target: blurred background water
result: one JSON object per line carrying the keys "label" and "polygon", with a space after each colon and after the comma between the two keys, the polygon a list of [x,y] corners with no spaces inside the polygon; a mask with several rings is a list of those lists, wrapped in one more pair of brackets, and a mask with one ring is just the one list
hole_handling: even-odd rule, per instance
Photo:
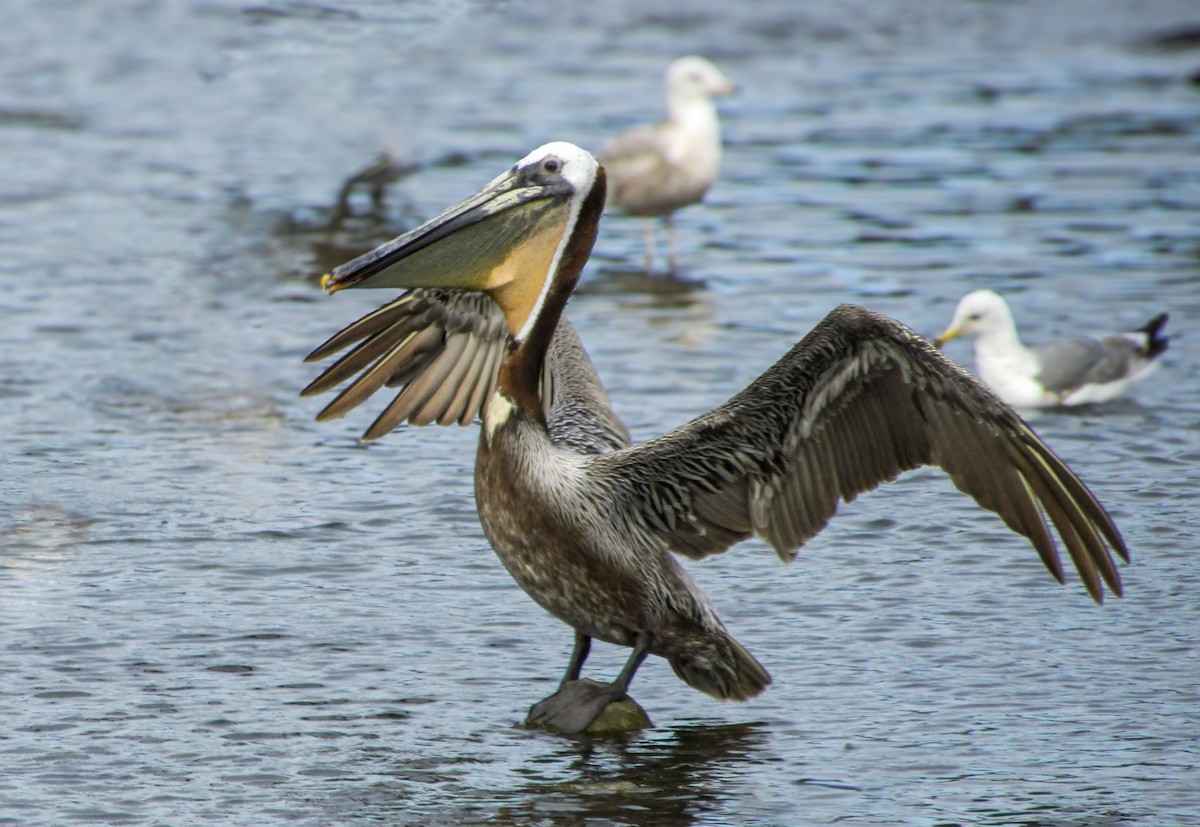
{"label": "blurred background water", "polygon": [[[1193,331],[1200,309],[1200,8],[1183,0],[809,2],[326,2],[14,0],[0,30],[0,426],[4,433],[0,499],[0,824],[868,824],[1179,825],[1200,822],[1197,500],[1200,495],[1200,354]],[[639,220],[610,215],[570,312],[636,437],[651,437],[724,400],[772,362],[839,301],[861,302],[935,335],[966,291],[987,286],[1007,294],[1027,340],[1132,329],[1165,308],[1174,338],[1163,369],[1122,402],[1038,417],[1034,425],[1095,490],[1121,524],[1135,559],[1123,572],[1128,597],[1094,607],[1077,583],[1056,587],[1029,548],[928,469],[855,501],[786,568],[759,542],[691,569],[777,682],[751,704],[722,705],[687,688],[653,660],[634,686],[658,727],[624,742],[581,742],[522,730],[525,707],[551,690],[570,649],[570,632],[531,603],[507,577],[480,534],[470,490],[475,428],[405,430],[367,448],[357,441],[373,410],[320,426],[311,421],[321,402],[295,396],[314,374],[302,355],[384,295],[319,293],[319,273],[471,192],[538,144],[559,138],[597,149],[616,131],[662,114],[661,72],[672,57],[694,51],[714,59],[742,90],[723,103],[725,171],[705,204],[679,213],[683,277],[676,283],[638,279],[643,245]],[[384,149],[409,166],[380,213],[327,226],[341,182]],[[612,675],[625,653],[600,646],[588,672]]]}

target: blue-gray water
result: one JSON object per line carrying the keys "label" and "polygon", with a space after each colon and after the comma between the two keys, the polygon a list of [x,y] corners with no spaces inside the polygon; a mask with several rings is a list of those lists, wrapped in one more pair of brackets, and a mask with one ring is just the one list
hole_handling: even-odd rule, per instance
{"label": "blue-gray water", "polygon": [[[0,824],[530,824],[1179,825],[1200,823],[1200,520],[1200,86],[1200,49],[1154,37],[1200,21],[1194,2],[759,2],[485,3],[16,0],[5,5],[0,37],[0,451]],[[726,168],[707,204],[679,214],[687,292],[648,291],[635,277],[643,245],[638,221],[609,216],[571,312],[624,417],[643,439],[673,426],[736,392],[840,301],[862,302],[934,335],[965,291],[987,286],[1008,294],[1027,339],[1131,329],[1166,308],[1175,338],[1162,370],[1122,402],[1038,418],[1035,425],[1113,510],[1135,558],[1123,571],[1127,597],[1095,607],[1076,582],[1058,588],[1026,545],[928,469],[855,501],[786,568],[758,542],[691,569],[777,682],[753,703],[724,706],[687,688],[653,659],[633,686],[658,727],[625,742],[577,742],[521,729],[525,708],[554,688],[571,636],[511,584],[480,534],[471,496],[474,429],[408,430],[365,448],[355,440],[380,404],[332,424],[311,421],[321,402],[296,397],[315,371],[299,362],[308,350],[385,295],[318,293],[319,272],[472,191],[538,144],[560,138],[595,148],[618,129],[661,113],[661,69],[687,51],[710,55],[742,89],[723,104]],[[386,220],[334,235],[318,229],[344,177],[386,147],[420,168],[391,191]],[[625,653],[599,646],[588,672],[611,676]]]}

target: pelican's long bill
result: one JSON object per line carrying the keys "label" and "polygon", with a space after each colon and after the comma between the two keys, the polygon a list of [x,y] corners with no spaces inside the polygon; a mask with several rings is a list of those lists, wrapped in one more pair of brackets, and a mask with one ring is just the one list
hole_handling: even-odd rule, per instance
{"label": "pelican's long bill", "polygon": [[504,310],[514,333],[524,324],[541,291],[541,280],[530,280],[528,273],[549,273],[569,227],[577,182],[563,172],[563,160],[543,154],[535,164],[523,160],[470,197],[454,205],[426,223],[333,270],[322,279],[322,286],[329,294],[350,287],[391,288],[449,288],[488,292]]}

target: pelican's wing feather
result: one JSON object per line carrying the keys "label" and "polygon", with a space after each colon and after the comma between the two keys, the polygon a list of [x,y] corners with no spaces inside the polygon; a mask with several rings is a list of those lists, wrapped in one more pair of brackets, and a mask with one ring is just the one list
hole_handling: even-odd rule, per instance
{"label": "pelican's wing feather", "polygon": [[[509,336],[502,311],[486,294],[442,289],[414,289],[350,324],[313,351],[305,361],[318,361],[350,349],[305,388],[301,395],[317,395],[346,383],[344,389],[316,416],[320,420],[338,418],[362,403],[384,386],[401,388],[364,435],[364,439],[377,439],[405,422],[415,425],[472,424],[493,392]],[[570,323],[564,318],[558,327],[547,355],[543,381],[548,423],[554,440],[583,454],[610,451],[630,444],[628,431],[615,412],[589,358]]]}
{"label": "pelican's wing feather", "polygon": [[654,536],[678,553],[697,558],[720,552],[752,534],[763,538],[786,560],[826,525],[841,500],[848,501],[909,469],[925,464],[942,467],[960,488],[1032,542],[1047,567],[1061,583],[1064,574],[1050,527],[1057,531],[1090,594],[1099,602],[1104,581],[1115,594],[1122,591],[1110,548],[1128,560],[1125,544],[1112,520],[1088,489],[1017,415],[966,372],[905,326],[859,307],[844,305],[836,309],[775,365],[727,403],[664,436],[606,456],[587,459],[588,466],[610,497],[611,511],[629,521],[628,530]]}

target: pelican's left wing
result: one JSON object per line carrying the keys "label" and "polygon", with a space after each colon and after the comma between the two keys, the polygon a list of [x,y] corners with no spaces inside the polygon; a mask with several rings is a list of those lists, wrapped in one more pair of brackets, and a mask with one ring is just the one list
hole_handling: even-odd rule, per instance
{"label": "pelican's left wing", "polygon": [[1064,575],[1046,515],[1069,552],[1091,596],[1101,600],[1101,578],[1118,596],[1122,590],[1110,548],[1127,560],[1126,546],[1112,520],[1085,485],[1008,406],[1003,404],[971,376],[902,324],[856,306],[839,306],[773,367],[724,405],[655,440],[587,461],[588,468],[609,498],[613,516],[628,521],[628,531],[656,537],[678,553],[696,558],[716,553],[753,534],[765,539],[787,561],[803,543],[820,531],[835,512],[839,498],[846,501],[918,465],[936,465],[948,472],[955,484],[1032,542],[1045,564],[1061,583]]}
{"label": "pelican's left wing", "polygon": [[[346,327],[313,351],[305,361],[319,361],[350,348],[300,393],[305,396],[326,392],[346,382],[346,387],[316,416],[321,421],[340,417],[385,387],[401,389],[363,435],[366,440],[381,438],[404,422],[416,425],[472,424],[495,389],[499,367],[509,340],[503,312],[487,295],[474,292],[425,288],[411,290]],[[606,452],[630,445],[629,432],[614,411],[593,365],[569,320],[560,320],[547,355],[542,382],[549,429],[555,442],[580,453]]]}
{"label": "pelican's left wing", "polygon": [[504,317],[487,295],[436,289],[411,290],[346,327],[310,353],[305,361],[318,361],[356,345],[300,392],[304,396],[321,394],[356,376],[316,417],[320,421],[341,417],[385,386],[402,388],[364,434],[364,439],[377,439],[406,421],[415,425],[440,424],[471,424],[494,386],[506,337]]}

